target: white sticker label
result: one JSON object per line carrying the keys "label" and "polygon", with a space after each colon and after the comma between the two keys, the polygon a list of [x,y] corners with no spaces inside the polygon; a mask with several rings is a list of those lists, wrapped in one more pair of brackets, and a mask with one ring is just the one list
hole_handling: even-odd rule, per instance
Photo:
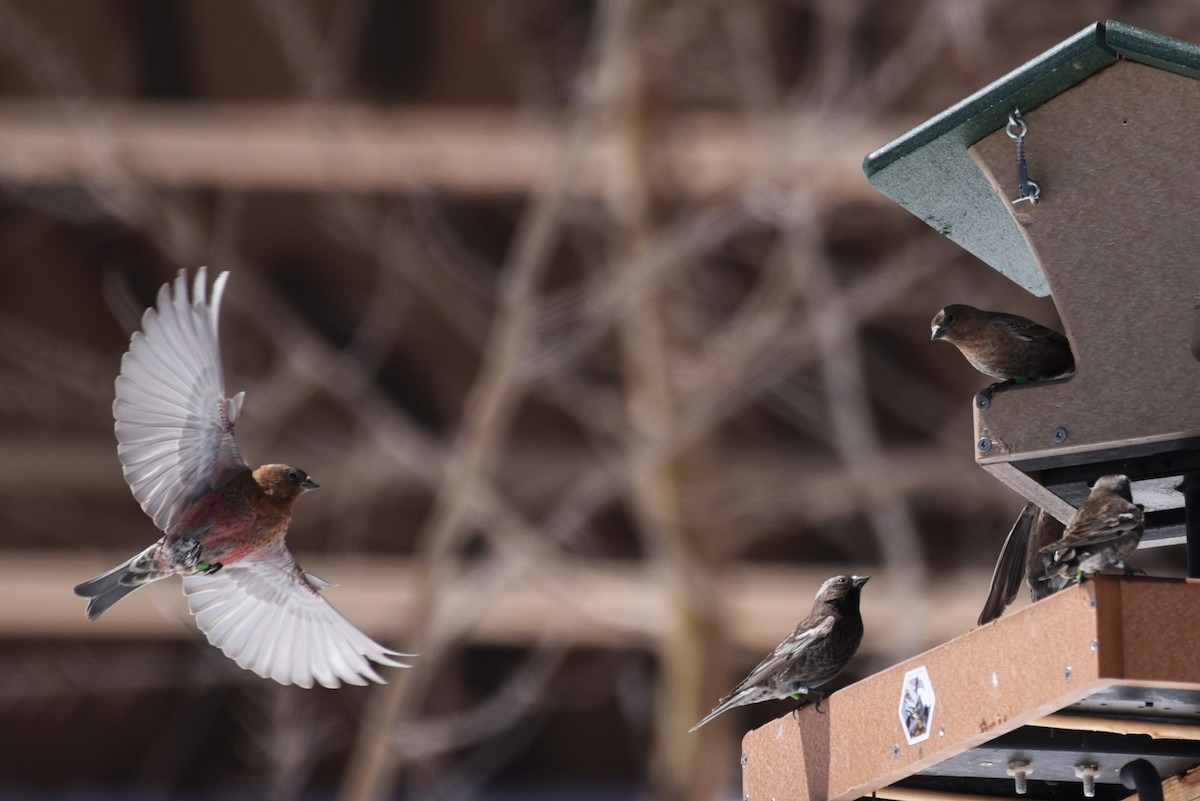
{"label": "white sticker label", "polygon": [[936,702],[936,696],[926,668],[922,666],[909,671],[905,674],[899,707],[899,718],[909,745],[921,742],[928,738],[932,729],[934,710]]}

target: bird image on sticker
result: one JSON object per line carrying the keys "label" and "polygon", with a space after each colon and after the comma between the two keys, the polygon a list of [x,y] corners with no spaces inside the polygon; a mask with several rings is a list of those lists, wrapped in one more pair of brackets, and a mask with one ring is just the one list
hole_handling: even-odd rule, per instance
{"label": "bird image on sticker", "polygon": [[899,719],[904,730],[907,743],[911,746],[927,739],[931,731],[936,698],[926,667],[922,666],[906,672],[904,679],[899,707]]}
{"label": "bird image on sticker", "polygon": [[147,310],[122,360],[113,407],[118,458],[135,499],[164,534],[157,542],[117,567],[77,586],[74,593],[90,599],[86,614],[91,621],[138,588],[174,575],[181,575],[189,609],[209,641],[242,668],[285,685],[338,687],[343,682],[360,685],[383,681],[370,663],[394,667],[410,667],[394,658],[412,656],[383,648],[349,622],[320,593],[333,585],[299,567],[284,543],[296,500],[319,485],[301,469],[274,463],[251,469],[243,459],[233,433],[245,393],[226,398],[219,347],[218,316],[228,273],[220,273],[209,291],[205,268],[199,269],[190,294],[185,270],[158,292],[156,306]]}

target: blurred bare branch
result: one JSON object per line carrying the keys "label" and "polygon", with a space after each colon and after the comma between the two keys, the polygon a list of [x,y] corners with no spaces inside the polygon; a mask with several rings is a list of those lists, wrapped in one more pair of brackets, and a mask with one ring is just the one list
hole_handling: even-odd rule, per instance
{"label": "blurred bare branch", "polygon": [[529,337],[534,297],[546,268],[559,209],[586,142],[595,129],[614,82],[615,59],[621,55],[632,3],[617,0],[597,7],[591,64],[582,82],[584,94],[577,117],[553,155],[552,167],[534,191],[511,246],[498,297],[499,307],[484,362],[469,399],[462,428],[447,465],[446,480],[437,493],[433,513],[422,534],[422,556],[428,567],[415,618],[413,639],[424,652],[425,671],[412,681],[390,685],[361,732],[344,797],[363,801],[385,797],[393,783],[398,755],[387,751],[388,733],[419,712],[419,700],[431,685],[435,669],[453,639],[437,629],[439,608],[437,591],[452,563],[453,551],[464,534],[469,497],[494,464],[521,390],[516,369]]}

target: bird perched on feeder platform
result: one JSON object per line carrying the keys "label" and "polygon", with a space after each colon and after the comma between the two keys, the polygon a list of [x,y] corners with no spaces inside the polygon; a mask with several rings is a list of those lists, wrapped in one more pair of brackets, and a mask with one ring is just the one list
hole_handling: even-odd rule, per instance
{"label": "bird perched on feeder platform", "polygon": [[284,543],[296,499],[319,486],[301,469],[272,463],[252,470],[242,458],[233,433],[245,393],[226,398],[219,348],[218,316],[228,273],[218,275],[209,294],[205,269],[199,269],[190,296],[185,271],[159,291],[156,306],[147,310],[122,360],[113,407],[119,459],[135,499],[165,534],[155,543],[120,566],[75,587],[76,594],[90,599],[86,613],[93,621],[119,600],[143,585],[180,574],[190,610],[207,639],[241,667],[282,684],[338,686],[342,683],[383,682],[370,663],[408,668],[392,657],[410,656],[381,647],[346,620],[319,593],[332,585],[298,567]]}
{"label": "bird perched on feeder platform", "polygon": [[980,408],[987,408],[994,394],[1015,384],[1065,377],[1074,371],[1076,363],[1065,335],[1020,316],[999,312],[981,310],[965,304],[952,304],[939,311],[931,322],[932,340],[946,340],[955,346],[977,370],[999,381],[979,393],[976,401]]}
{"label": "bird perched on feeder platform", "polygon": [[1078,509],[1061,538],[1042,547],[1040,553],[1051,556],[1051,563],[1046,573],[1046,580],[1061,576],[1069,578],[1076,582],[1111,568],[1125,569],[1125,560],[1136,551],[1144,532],[1144,514],[1141,506],[1133,503],[1130,480],[1124,475],[1106,475],[1096,481],[1087,499]]}
{"label": "bird perched on feeder platform", "polygon": [[859,607],[862,587],[870,577],[839,575],[826,580],[817,592],[811,614],[756,667],[705,717],[689,731],[694,731],[732,708],[768,700],[810,697],[819,702],[826,695],[814,689],[831,680],[841,673],[859,648],[863,634],[863,626]]}

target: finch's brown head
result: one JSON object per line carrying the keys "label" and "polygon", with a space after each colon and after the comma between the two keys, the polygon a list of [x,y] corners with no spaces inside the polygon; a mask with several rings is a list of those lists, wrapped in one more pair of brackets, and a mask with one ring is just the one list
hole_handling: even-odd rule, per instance
{"label": "finch's brown head", "polygon": [[931,340],[947,339],[953,341],[955,333],[967,332],[986,319],[986,315],[976,308],[963,304],[952,304],[944,308],[935,315],[931,324],[932,333]]}
{"label": "finch's brown head", "polygon": [[870,576],[861,576],[839,575],[826,580],[816,594],[814,606],[831,605],[836,606],[851,605],[856,608],[862,587],[868,580]]}
{"label": "finch's brown head", "polygon": [[1119,495],[1129,502],[1132,502],[1132,497],[1130,480],[1127,476],[1119,474],[1101,476],[1095,483],[1092,488],[1092,493],[1096,494],[1100,492],[1108,492]]}
{"label": "finch's brown head", "polygon": [[279,464],[260,466],[252,475],[266,495],[277,502],[286,503],[294,501],[297,497],[305,492],[318,488],[318,484],[314,481],[301,469]]}

